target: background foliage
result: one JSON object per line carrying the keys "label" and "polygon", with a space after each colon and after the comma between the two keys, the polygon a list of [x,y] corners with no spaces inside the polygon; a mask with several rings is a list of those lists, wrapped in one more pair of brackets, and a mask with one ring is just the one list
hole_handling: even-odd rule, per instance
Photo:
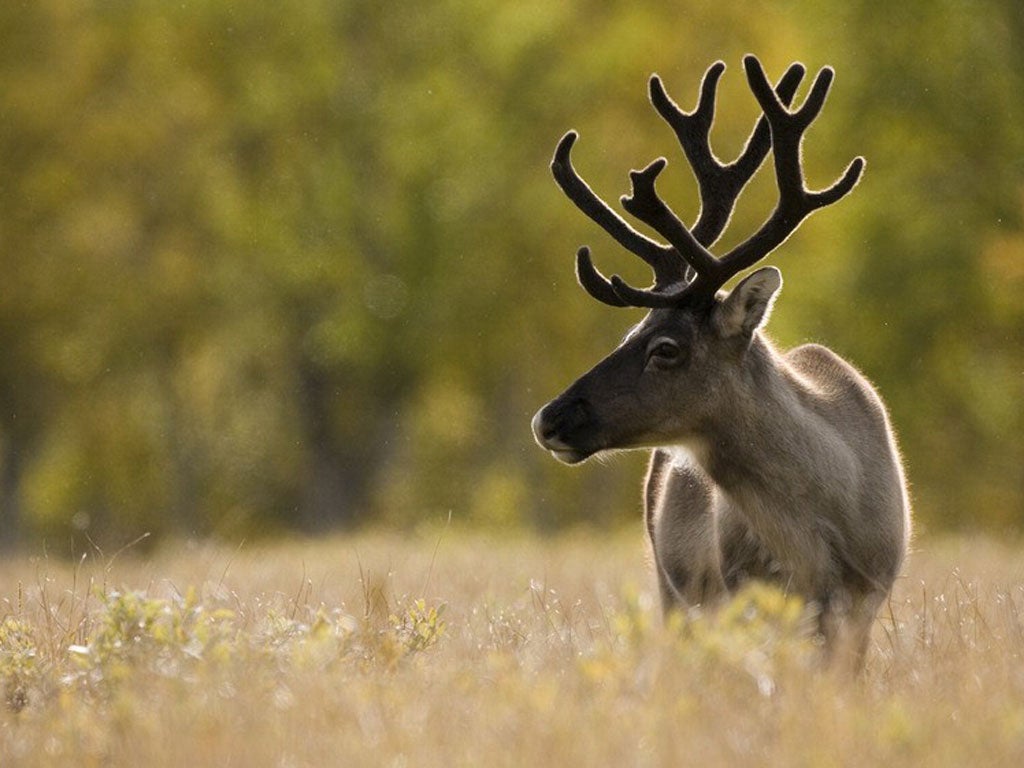
{"label": "background foliage", "polygon": [[[812,183],[825,185],[855,153],[868,157],[867,174],[854,196],[807,223],[774,257],[788,279],[770,329],[781,344],[822,341],[853,361],[878,384],[889,405],[907,459],[919,519],[929,526],[1015,526],[1024,518],[1024,6],[1012,0],[776,3],[441,0],[426,4],[324,0],[294,2],[37,0],[0,7],[0,540],[130,539],[139,533],[237,536],[374,521],[398,524],[441,518],[546,529],[571,523],[628,521],[638,516],[639,455],[570,472],[531,444],[531,413],[603,354],[640,315],[599,306],[574,285],[571,256],[579,243],[591,242],[601,264],[641,283],[645,273],[564,199],[546,170],[555,141],[570,126],[582,132],[576,160],[593,185],[612,200],[626,188],[625,172],[663,153],[672,161],[662,186],[679,211],[695,211],[695,188],[671,134],[645,102],[645,78],[657,70],[680,103],[690,105],[703,70],[719,57],[729,64],[720,94],[715,143],[721,156],[732,157],[758,113],[740,73],[741,54],[755,51],[774,77],[793,59],[839,71],[830,102],[808,140],[806,163]],[[773,203],[773,180],[765,173],[742,200],[728,241],[755,227]]]}

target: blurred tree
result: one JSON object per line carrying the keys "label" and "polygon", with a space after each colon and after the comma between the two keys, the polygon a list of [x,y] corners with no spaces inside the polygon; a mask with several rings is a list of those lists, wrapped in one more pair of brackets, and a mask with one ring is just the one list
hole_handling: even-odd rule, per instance
{"label": "blurred tree", "polygon": [[[572,253],[587,241],[602,264],[642,283],[644,271],[561,196],[546,170],[556,139],[571,126],[582,131],[577,163],[609,200],[626,190],[626,171],[664,153],[672,160],[661,187],[681,212],[696,211],[695,187],[673,137],[646,103],[644,80],[657,70],[681,104],[693,104],[701,72],[715,58],[727,61],[713,143],[722,156],[734,155],[758,113],[738,67],[742,53],[756,50],[774,74],[794,59],[837,65],[841,79],[807,149],[812,180],[828,176],[859,151],[870,160],[863,188],[834,212],[808,222],[777,256],[788,282],[772,327],[784,343],[819,339],[849,356],[881,384],[902,436],[922,516],[937,524],[975,519],[998,525],[1024,517],[1022,252],[1022,13],[1017,2],[915,2],[895,7],[871,0],[814,5],[625,2],[444,0],[424,5],[325,0],[277,3],[43,0],[0,8],[0,249],[6,269],[0,287],[0,543],[25,535],[125,541],[142,532],[237,536],[295,527],[311,530],[372,519],[403,524],[447,515],[498,525],[620,521],[636,516],[641,457],[568,472],[532,445],[528,425],[533,411],[610,348],[637,314],[598,306],[573,284]],[[774,202],[769,172],[742,199],[728,240],[752,229]]]}

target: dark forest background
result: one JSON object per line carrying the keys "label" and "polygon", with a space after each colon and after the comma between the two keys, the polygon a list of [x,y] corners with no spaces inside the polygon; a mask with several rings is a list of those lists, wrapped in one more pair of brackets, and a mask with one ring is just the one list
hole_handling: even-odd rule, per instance
{"label": "dark forest background", "polygon": [[[657,71],[681,106],[692,107],[701,75],[716,58],[726,62],[713,141],[721,157],[734,157],[758,113],[742,74],[741,55],[756,52],[774,79],[794,60],[838,70],[829,102],[808,137],[804,159],[812,186],[829,184],[857,153],[869,161],[856,193],[810,220],[772,257],[787,279],[769,330],[781,345],[822,341],[861,367],[887,399],[908,465],[918,519],[925,528],[1019,529],[1024,511],[1024,5],[1014,0],[824,0],[815,3],[565,2],[298,0],[294,2],[35,0],[0,4],[0,534],[1,542],[127,541],[141,534],[235,538],[371,523],[405,526],[440,520],[547,530],[580,523],[611,525],[638,519],[642,455],[567,470],[533,445],[528,424],[534,411],[611,348],[641,313],[600,306],[575,285],[571,260],[578,244],[590,243],[600,266],[643,285],[648,274],[562,196],[547,171],[554,144],[570,126],[581,131],[576,165],[608,200],[627,190],[626,172],[664,153],[671,160],[660,189],[688,219],[696,213],[695,186],[674,138],[646,101],[646,79]],[[752,231],[774,203],[773,179],[767,170],[742,199],[725,245]]]}

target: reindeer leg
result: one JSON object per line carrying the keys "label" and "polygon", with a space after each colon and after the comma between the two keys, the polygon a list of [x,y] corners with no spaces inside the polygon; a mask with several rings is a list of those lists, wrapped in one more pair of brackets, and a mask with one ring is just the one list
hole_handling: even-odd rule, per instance
{"label": "reindeer leg", "polygon": [[677,464],[667,451],[655,451],[649,470],[646,493],[647,526],[658,578],[663,610],[666,615],[676,609],[687,609],[716,603],[726,591],[721,566],[718,540],[709,479],[697,466]]}

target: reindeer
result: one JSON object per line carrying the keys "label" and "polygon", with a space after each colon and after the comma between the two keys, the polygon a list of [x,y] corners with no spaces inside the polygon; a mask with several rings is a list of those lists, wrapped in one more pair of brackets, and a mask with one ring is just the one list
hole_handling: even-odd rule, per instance
{"label": "reindeer", "polygon": [[[822,68],[799,109],[789,108],[806,69],[793,63],[773,90],[757,57],[747,55],[743,61],[749,86],[763,112],[738,159],[726,165],[717,159],[709,144],[717,85],[726,65],[718,61],[706,71],[695,111],[684,113],[668,95],[656,74],[649,81],[650,102],[675,133],[699,183],[700,211],[694,226],[686,227],[655,191],[655,180],[668,163],[663,157],[631,175],[632,193],[620,199],[624,209],[667,241],[667,245],[638,232],[590,189],[571,164],[570,153],[579,135],[571,130],[559,141],[551,166],[556,182],[573,203],[617,241],[652,267],[655,283],[648,289],[634,288],[615,275],[608,279],[594,267],[588,247],[580,247],[576,259],[577,282],[595,299],[614,307],[641,307],[651,310],[609,355],[536,414],[531,425],[537,442],[565,464],[575,464],[604,451],[653,448],[645,485],[645,519],[664,612],[714,606],[749,579],[769,580],[815,605],[826,658],[834,658],[839,647],[857,670],[862,667],[874,618],[901,569],[911,532],[910,509],[902,466],[885,407],[871,384],[852,366],[823,345],[808,344],[780,353],[762,331],[783,281],[778,268],[767,266],[755,270],[726,293],[722,285],[779,247],[809,214],[844,197],[858,184],[865,162],[856,157],[836,183],[821,192],[806,189],[801,160],[802,136],[822,109],[835,72]],[[726,228],[738,196],[771,149],[779,194],[775,210],[751,237],[717,258],[709,250]]]}

